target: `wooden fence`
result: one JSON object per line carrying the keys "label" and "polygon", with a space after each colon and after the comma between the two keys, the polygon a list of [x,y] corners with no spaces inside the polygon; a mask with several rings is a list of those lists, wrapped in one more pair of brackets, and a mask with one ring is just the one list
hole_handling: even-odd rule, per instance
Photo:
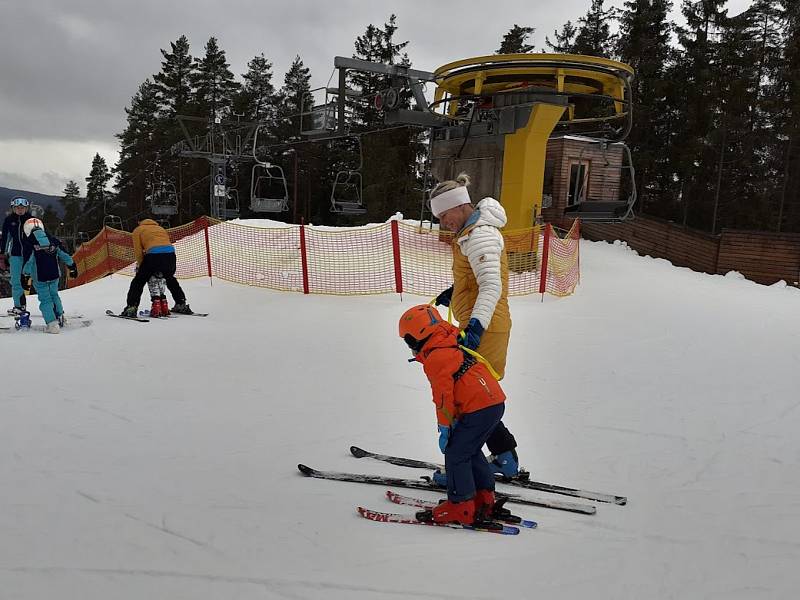
{"label": "wooden fence", "polygon": [[623,240],[632,248],[641,254],[666,259],[676,265],[711,274],[724,274],[730,271],[737,271],[752,281],[768,285],[783,280],[792,285],[797,285],[800,280],[800,234],[785,234],[755,231],[724,230],[718,235],[712,235],[694,230],[669,222],[647,217],[637,216],[634,220],[620,224],[599,224],[581,223],[582,236],[591,240]]}

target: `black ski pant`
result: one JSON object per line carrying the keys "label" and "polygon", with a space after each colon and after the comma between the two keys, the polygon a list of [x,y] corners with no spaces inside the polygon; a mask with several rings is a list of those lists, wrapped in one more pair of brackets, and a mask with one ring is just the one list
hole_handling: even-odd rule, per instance
{"label": "black ski pant", "polygon": [[176,266],[176,253],[156,253],[154,254],[146,254],[134,277],[131,282],[127,297],[127,306],[139,306],[143,290],[151,276],[161,273],[170,292],[176,304],[184,304],[186,299],[185,295],[175,276]]}
{"label": "black ski pant", "polygon": [[514,437],[501,420],[489,436],[486,442],[487,447],[492,455],[496,456],[504,452],[513,450],[518,446]]}

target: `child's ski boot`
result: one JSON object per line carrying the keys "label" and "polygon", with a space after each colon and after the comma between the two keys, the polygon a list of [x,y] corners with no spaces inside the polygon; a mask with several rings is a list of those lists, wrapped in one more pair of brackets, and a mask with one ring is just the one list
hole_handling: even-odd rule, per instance
{"label": "child's ski boot", "polygon": [[171,314],[166,297],[163,293],[160,297],[160,305],[161,315],[168,318]]}
{"label": "child's ski boot", "polygon": [[15,318],[15,328],[18,330],[25,328],[30,329],[31,325],[30,314],[29,312],[23,309]]}
{"label": "child's ski boot", "polygon": [[493,491],[485,490],[478,490],[474,499],[475,509],[475,521],[501,521],[509,523],[517,523],[521,522],[521,518],[512,514],[510,510],[505,508],[504,505],[509,498],[504,497],[497,501]]}
{"label": "child's ski boot", "polygon": [[149,315],[152,318],[158,318],[162,316],[161,301],[159,297],[152,297],[151,300],[151,307]]}
{"label": "child's ski boot", "polygon": [[444,501],[434,508],[416,513],[416,518],[420,521],[442,523],[459,523],[463,525],[470,525],[474,523],[475,519],[475,504],[472,498],[462,502],[458,502]]}

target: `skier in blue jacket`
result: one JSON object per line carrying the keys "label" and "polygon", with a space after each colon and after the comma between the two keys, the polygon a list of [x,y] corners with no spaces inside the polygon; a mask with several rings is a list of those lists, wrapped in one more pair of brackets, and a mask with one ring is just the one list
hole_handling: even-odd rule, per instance
{"label": "skier in blue jacket", "polygon": [[12,295],[14,306],[8,313],[12,314],[20,314],[26,310],[26,299],[22,284],[23,251],[22,247],[23,231],[23,226],[27,219],[31,218],[30,209],[30,202],[25,198],[17,197],[11,200],[11,213],[5,218],[0,235],[0,254],[7,255],[10,269],[10,281],[12,289]]}
{"label": "skier in blue jacket", "polygon": [[60,276],[59,259],[68,265],[70,276],[74,278],[78,275],[77,267],[72,257],[63,250],[63,245],[56,237],[46,235],[43,223],[39,219],[31,217],[23,224],[23,258],[24,262],[23,274],[31,276],[38,295],[42,315],[47,325],[45,331],[49,333],[60,333],[60,327],[65,323],[63,307],[58,292]]}

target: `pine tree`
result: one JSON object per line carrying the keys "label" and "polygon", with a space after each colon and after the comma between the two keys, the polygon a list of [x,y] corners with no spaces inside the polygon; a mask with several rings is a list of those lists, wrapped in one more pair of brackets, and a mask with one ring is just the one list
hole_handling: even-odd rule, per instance
{"label": "pine tree", "polygon": [[63,195],[60,200],[64,211],[64,216],[63,221],[67,231],[70,235],[74,235],[74,233],[77,229],[82,211],[80,194],[80,190],[77,183],[71,179],[66,185],[63,191]]}
{"label": "pine tree", "polygon": [[140,215],[145,209],[143,202],[146,191],[148,165],[162,147],[160,120],[158,116],[160,97],[157,86],[147,79],[139,88],[136,94],[132,97],[130,107],[125,109],[127,117],[127,125],[124,131],[116,136],[120,143],[120,152],[119,159],[115,167],[116,181],[114,186],[122,203],[126,205],[130,215]]}
{"label": "pine tree", "polygon": [[584,17],[579,19],[580,25],[572,51],[578,54],[610,58],[614,40],[610,32],[610,22],[613,17],[614,9],[604,10],[603,5],[605,0],[592,0],[590,8]]}
{"label": "pine tree", "polygon": [[671,6],[670,0],[627,0],[620,15],[620,28],[616,53],[621,61],[630,65],[635,69],[635,77],[632,83],[633,117],[634,125],[627,141],[631,148],[634,161],[638,194],[638,211],[647,212],[648,206],[654,202],[664,201],[673,192],[671,170],[663,151],[664,141],[669,138],[669,109],[665,100],[669,83],[665,77],[671,56],[670,39],[671,26],[668,17]]}
{"label": "pine tree", "polygon": [[203,58],[195,60],[194,71],[190,79],[194,89],[194,99],[196,106],[196,111],[199,116],[207,116],[211,119],[227,117],[230,112],[234,97],[239,88],[239,84],[235,81],[234,76],[229,67],[224,50],[220,49],[216,37],[211,37],[205,47],[205,54]]}
{"label": "pine tree", "polygon": [[104,215],[114,214],[115,204],[115,196],[105,189],[112,176],[104,158],[97,153],[93,159],[89,175],[85,180],[87,184],[87,190],[86,199],[81,217],[81,229],[88,232],[92,235],[102,229]]}
{"label": "pine tree", "polygon": [[[300,113],[310,111],[313,100],[309,97],[311,75],[309,68],[305,67],[298,54],[284,77],[284,83],[278,94],[278,138],[284,141],[300,139],[301,121]],[[310,120],[306,117],[302,123],[302,129],[305,130],[311,127]]]}
{"label": "pine tree", "polygon": [[671,82],[668,99],[675,112],[670,127],[672,134],[669,153],[675,175],[681,215],[673,215],[685,224],[710,230],[711,226],[717,168],[719,161],[719,140],[711,140],[715,130],[714,110],[718,103],[717,90],[714,89],[715,71],[719,63],[719,29],[726,16],[722,6],[726,0],[684,0],[681,10],[688,25],[677,28],[679,46],[676,60],[667,77]]}
{"label": "pine tree", "polygon": [[545,42],[550,50],[557,53],[575,53],[575,38],[577,34],[577,29],[571,21],[567,21],[562,27],[561,31],[554,31],[554,42],[550,41],[549,37],[546,37]]}
{"label": "pine tree", "polygon": [[267,123],[273,128],[276,115],[276,101],[275,90],[272,80],[272,63],[266,59],[263,53],[256,56],[248,62],[248,71],[242,75],[244,81],[235,103],[237,113],[244,114],[244,119],[248,121],[255,121]]}
{"label": "pine tree", "polygon": [[173,119],[176,115],[184,113],[192,98],[193,89],[192,84],[193,68],[193,59],[189,51],[189,42],[184,34],[175,42],[170,43],[171,51],[161,50],[164,59],[161,72],[155,75],[154,79],[162,102],[162,116],[168,119]]}
{"label": "pine tree", "polygon": [[526,43],[527,39],[534,33],[535,29],[531,27],[523,27],[515,24],[504,36],[499,49],[496,52],[496,54],[504,54],[527,53],[534,51],[534,46]]}
{"label": "pine tree", "polygon": [[800,232],[800,0],[781,0],[781,17],[784,32],[783,49],[775,79],[775,91],[778,95],[779,99],[775,108],[775,125],[780,137],[780,167],[776,177],[780,182],[780,187],[776,195],[778,212],[776,219],[778,231]]}

